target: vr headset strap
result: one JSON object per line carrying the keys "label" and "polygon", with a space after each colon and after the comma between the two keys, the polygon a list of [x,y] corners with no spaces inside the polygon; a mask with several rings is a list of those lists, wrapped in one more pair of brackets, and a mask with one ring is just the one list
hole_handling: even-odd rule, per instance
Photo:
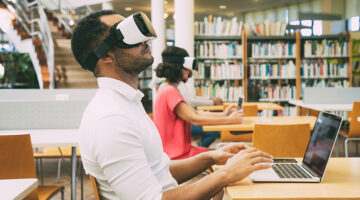
{"label": "vr headset strap", "polygon": [[96,66],[97,61],[98,63],[99,58],[103,57],[110,49],[116,45],[117,39],[116,41],[116,37],[114,34],[110,34],[104,41],[100,43],[88,57],[85,62],[85,66],[90,70],[93,71]]}

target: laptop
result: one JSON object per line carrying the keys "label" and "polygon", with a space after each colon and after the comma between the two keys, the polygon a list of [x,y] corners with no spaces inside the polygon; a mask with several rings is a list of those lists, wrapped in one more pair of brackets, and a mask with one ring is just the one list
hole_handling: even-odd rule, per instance
{"label": "laptop", "polygon": [[249,176],[253,182],[321,182],[336,139],[342,122],[342,117],[332,114],[324,112],[320,112],[317,118],[312,135],[311,135],[302,163],[292,162],[288,162],[284,159],[285,162],[273,163],[271,168],[254,172]]}

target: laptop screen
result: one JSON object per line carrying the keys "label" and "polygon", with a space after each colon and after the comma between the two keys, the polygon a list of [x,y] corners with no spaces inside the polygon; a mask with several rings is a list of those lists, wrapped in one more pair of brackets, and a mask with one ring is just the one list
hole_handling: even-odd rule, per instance
{"label": "laptop screen", "polygon": [[323,112],[320,112],[318,117],[306,151],[304,156],[303,163],[308,167],[314,171],[318,176],[322,177],[324,173],[328,160],[332,151],[333,146],[340,127],[342,119],[340,116],[335,115]]}

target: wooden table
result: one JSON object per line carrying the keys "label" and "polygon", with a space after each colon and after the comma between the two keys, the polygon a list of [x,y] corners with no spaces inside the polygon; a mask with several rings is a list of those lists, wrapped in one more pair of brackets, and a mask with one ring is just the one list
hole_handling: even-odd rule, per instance
{"label": "wooden table", "polygon": [[30,134],[32,145],[34,147],[65,147],[72,146],[72,162],[71,183],[71,200],[76,200],[76,167],[77,169],[76,162],[76,149],[78,145],[78,129],[33,129],[31,130],[0,130],[0,135],[21,134]]}
{"label": "wooden table", "polygon": [[280,123],[310,123],[310,129],[312,130],[314,126],[316,121],[316,117],[312,116],[298,116],[294,117],[284,116],[281,116],[277,117],[244,117],[243,122],[242,124],[219,125],[213,125],[203,126],[203,130],[206,131],[243,131],[252,132],[255,124],[260,123],[269,123],[273,124]]}
{"label": "wooden table", "polygon": [[330,158],[324,177],[321,183],[253,183],[250,178],[246,178],[239,182],[225,188],[225,194],[229,200],[241,200],[268,199],[274,200],[275,199],[301,199],[305,200],[324,199],[360,199],[360,158]]}
{"label": "wooden table", "polygon": [[[266,110],[282,110],[283,108],[283,107],[277,104],[273,103],[255,102],[245,102],[244,105],[257,105],[259,111]],[[225,103],[222,105],[204,106],[198,106],[197,108],[198,110],[213,111],[223,111],[225,106],[228,106],[232,103]],[[237,106],[235,103],[235,107]]]}
{"label": "wooden table", "polygon": [[1,199],[6,199],[21,200],[23,199],[34,190],[38,187],[38,183],[37,179],[33,178],[28,178],[30,179],[1,179],[0,182],[0,193]]}

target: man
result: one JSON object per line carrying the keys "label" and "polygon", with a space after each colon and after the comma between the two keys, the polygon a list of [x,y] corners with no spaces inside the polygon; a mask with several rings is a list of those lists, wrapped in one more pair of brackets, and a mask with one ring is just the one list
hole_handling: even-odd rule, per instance
{"label": "man", "polygon": [[[171,162],[163,151],[159,134],[155,126],[146,113],[141,103],[142,93],[137,89],[138,81],[138,74],[153,63],[150,47],[144,42],[133,45],[126,44],[125,38],[116,40],[117,45],[113,46],[111,37],[119,33],[118,26],[125,29],[134,27],[126,26],[130,21],[113,11],[101,11],[92,14],[82,19],[74,30],[72,38],[72,50],[76,59],[84,69],[90,69],[97,78],[99,89],[89,104],[84,113],[80,128],[80,134],[79,143],[82,160],[86,172],[94,176],[97,181],[100,194],[104,199],[209,199],[221,191],[224,186],[242,179],[254,171],[270,167],[269,164],[256,164],[273,162],[270,155],[253,148],[249,148],[243,144],[232,145],[219,150],[207,152],[185,160]],[[176,184],[189,180],[214,164],[226,164],[223,168],[207,176],[195,183],[180,187]],[[132,29],[132,31],[124,32],[119,35],[130,33],[132,37],[137,30]],[[147,17],[142,15],[140,19]]]}

